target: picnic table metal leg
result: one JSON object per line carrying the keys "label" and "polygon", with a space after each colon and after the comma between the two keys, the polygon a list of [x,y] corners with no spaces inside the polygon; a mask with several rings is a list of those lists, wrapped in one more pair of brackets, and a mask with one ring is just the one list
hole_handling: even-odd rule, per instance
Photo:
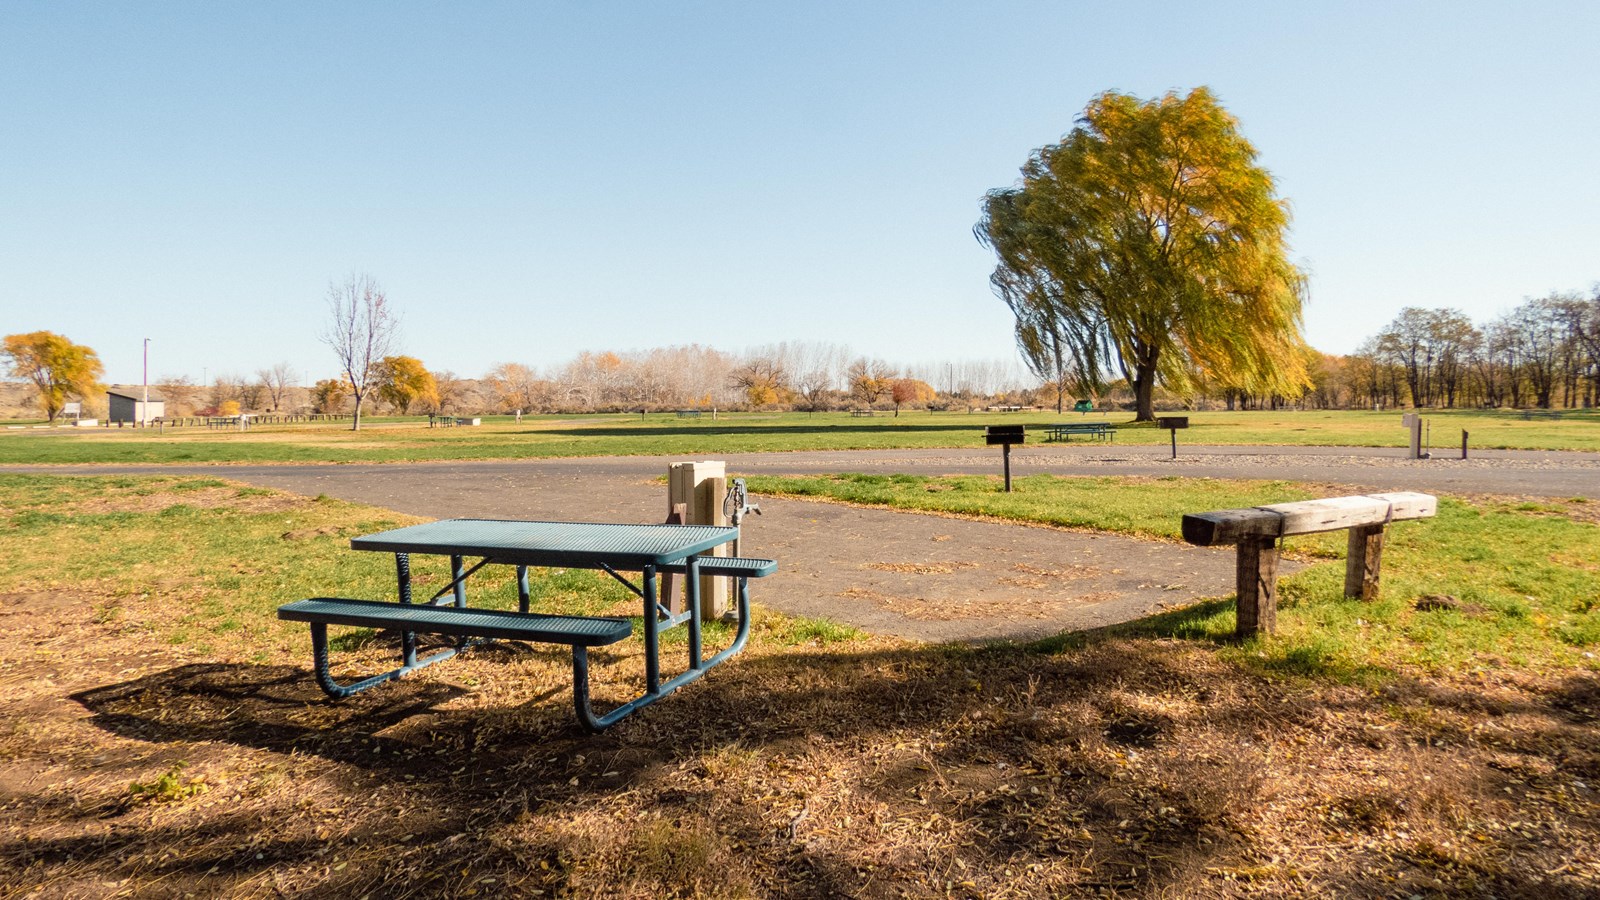
{"label": "picnic table metal leg", "polygon": [[518,565],[516,569],[518,588],[518,604],[519,612],[525,614],[530,611],[530,589],[528,573],[528,566]]}
{"label": "picnic table metal leg", "polygon": [[[404,604],[413,603],[409,553],[395,553],[399,601]],[[417,665],[417,644],[416,633],[408,631],[401,634],[402,650],[402,660],[404,668]]]}
{"label": "picnic table metal leg", "polygon": [[[654,695],[660,693],[659,630],[656,567],[651,565],[644,567],[642,578],[644,586],[644,614],[643,618],[646,674],[646,695]],[[575,648],[574,662],[576,667],[578,659]]]}
{"label": "picnic table metal leg", "polygon": [[453,583],[454,605],[458,608],[466,608],[465,580],[464,573],[463,557],[459,555],[450,555],[450,561]]}
{"label": "picnic table metal leg", "polygon": [[686,571],[686,592],[688,596],[688,647],[690,668],[697,671],[702,669],[701,610],[701,583],[699,573],[700,563],[698,557],[691,557],[687,560]]}
{"label": "picnic table metal leg", "polygon": [[409,658],[404,661],[401,667],[345,685],[340,684],[332,678],[327,630],[327,624],[313,621],[310,625],[313,647],[314,676],[318,685],[326,694],[335,699],[342,699],[388,681],[395,680],[424,667],[453,657],[458,651],[454,648],[446,648],[419,661],[415,658],[414,635],[408,634],[413,639]]}
{"label": "picnic table metal leg", "polygon": [[[699,668],[692,668],[634,699],[600,716],[595,716],[590,702],[587,648],[580,645],[573,646],[574,711],[582,727],[592,733],[597,733],[637,710],[658,700],[680,687],[700,678],[704,673],[742,650],[748,641],[750,625],[750,605],[748,578],[738,578],[737,605],[738,622],[736,634],[730,646],[706,660]],[[651,658],[647,642],[647,670]]]}

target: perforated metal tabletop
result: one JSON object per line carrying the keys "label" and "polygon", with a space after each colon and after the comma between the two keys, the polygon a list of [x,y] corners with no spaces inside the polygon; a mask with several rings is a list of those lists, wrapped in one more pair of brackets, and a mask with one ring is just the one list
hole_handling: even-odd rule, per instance
{"label": "perforated metal tabletop", "polygon": [[718,526],[613,524],[462,519],[451,519],[421,524],[352,539],[351,547],[357,550],[487,557],[497,563],[536,566],[598,567],[601,563],[621,569],[666,565],[735,540],[738,528]]}

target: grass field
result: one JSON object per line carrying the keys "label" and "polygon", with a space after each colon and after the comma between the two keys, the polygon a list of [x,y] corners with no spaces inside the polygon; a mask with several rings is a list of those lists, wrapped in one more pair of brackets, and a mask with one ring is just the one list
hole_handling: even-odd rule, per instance
{"label": "grass field", "polygon": [[[1597,668],[1594,651],[1600,644],[1600,505],[1580,499],[1561,501],[1484,500],[1472,503],[1445,497],[1436,518],[1390,528],[1383,558],[1384,598],[1371,604],[1325,602],[1343,594],[1345,532],[1306,535],[1283,540],[1285,553],[1324,562],[1284,581],[1281,593],[1280,638],[1267,646],[1226,649],[1242,664],[1319,674],[1390,677],[1407,670],[1462,671],[1507,663],[1537,669]],[[1327,496],[1310,486],[1280,481],[1239,481],[1179,478],[1030,476],[1016,480],[1012,494],[1002,492],[996,478],[983,476],[846,475],[811,477],[753,477],[747,483],[755,493],[834,500],[899,509],[965,514],[1178,540],[1181,518],[1171,511],[1235,508]],[[1138,627],[1220,642],[1231,636],[1235,624],[1230,603],[1185,611]],[[1455,609],[1417,610],[1412,601],[1427,595],[1451,595],[1461,604]]]}
{"label": "grass field", "polygon": [[[428,429],[425,421],[376,419],[357,433],[337,424],[263,425],[246,432],[189,428],[160,433],[130,429],[0,429],[0,464],[370,462],[632,455],[680,455],[769,451],[981,447],[983,427],[994,424],[1046,425],[1052,422],[1103,420],[1118,424],[1117,444],[1158,444],[1168,441],[1168,434],[1150,425],[1133,426],[1129,414],[1079,416],[1037,412],[1000,414],[930,413],[924,411],[861,419],[845,414],[723,414],[717,418],[681,419],[674,415],[601,415],[580,417],[525,417],[521,423],[491,416],[478,428]],[[1406,435],[1397,412],[1195,412],[1180,441],[1187,444],[1404,447]],[[1600,410],[1525,417],[1518,412],[1426,412],[1434,447],[1457,448],[1465,429],[1474,448],[1600,450]]]}
{"label": "grass field", "polygon": [[[1113,630],[1019,646],[926,646],[763,612],[745,654],[596,739],[578,733],[568,706],[570,667],[564,650],[486,647],[340,704],[324,702],[309,678],[309,638],[272,615],[280,601],[317,594],[383,598],[392,592],[392,562],[346,549],[349,536],[411,521],[388,511],[201,478],[0,476],[0,817],[0,897],[51,896],[983,897],[1104,896],[1594,896],[1600,887],[1600,710],[1594,582],[1600,537],[1582,505],[1446,501],[1438,519],[1397,525],[1385,561],[1384,599],[1371,605],[1340,599],[1334,546],[1313,539],[1290,549],[1320,563],[1285,581],[1281,639],[1234,644],[1225,600]],[[1039,509],[1093,496],[1096,517],[1062,524],[1165,536],[1161,502],[1228,504],[1291,498],[1303,489],[1284,483],[1029,478],[1007,499],[987,479],[835,478],[785,482],[794,493],[1045,520]],[[593,572],[554,571],[535,584],[541,607],[576,612],[631,613],[631,594]],[[619,699],[638,687],[642,664],[632,642],[596,657],[597,698]],[[337,639],[336,674],[376,670],[395,649],[387,640],[353,631]],[[1420,610],[1412,600],[1422,591],[1456,594],[1458,609]],[[509,605],[505,575],[473,593]],[[418,571],[422,587],[446,583],[442,566]],[[759,585],[755,599],[782,589],[782,574]]]}

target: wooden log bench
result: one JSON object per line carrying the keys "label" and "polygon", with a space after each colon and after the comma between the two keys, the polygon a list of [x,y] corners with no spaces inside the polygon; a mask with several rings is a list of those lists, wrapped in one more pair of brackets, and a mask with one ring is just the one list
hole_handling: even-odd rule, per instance
{"label": "wooden log bench", "polygon": [[1348,529],[1348,554],[1344,596],[1372,601],[1378,597],[1384,529],[1389,522],[1435,516],[1438,502],[1433,495],[1411,492],[1395,492],[1331,498],[1183,515],[1182,532],[1186,542],[1199,546],[1237,545],[1237,636],[1244,638],[1263,630],[1271,635],[1276,629],[1278,542],[1281,537]]}

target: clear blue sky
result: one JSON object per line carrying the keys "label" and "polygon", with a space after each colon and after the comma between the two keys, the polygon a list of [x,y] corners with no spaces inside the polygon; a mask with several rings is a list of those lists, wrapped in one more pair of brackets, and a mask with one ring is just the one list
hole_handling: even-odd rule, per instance
{"label": "clear blue sky", "polygon": [[328,283],[356,270],[375,275],[404,314],[403,348],[429,366],[475,377],[499,361],[549,366],[582,351],[698,342],[731,350],[787,339],[834,341],[897,362],[1014,356],[1010,315],[986,284],[993,260],[970,235],[985,190],[1012,183],[1030,150],[1060,138],[1092,95],[1109,88],[1147,96],[1208,84],[1237,117],[1294,208],[1293,253],[1312,275],[1306,335],[1321,350],[1347,352],[1406,305],[1459,307],[1480,321],[1548,290],[1586,289],[1600,277],[1600,4],[1342,3],[836,3],[87,3],[10,1],[0,5],[0,334],[50,328],[98,350],[113,381],[138,382],[142,337],[153,337],[151,375],[245,374],[284,360],[313,378],[332,374],[332,356],[318,341]]}

